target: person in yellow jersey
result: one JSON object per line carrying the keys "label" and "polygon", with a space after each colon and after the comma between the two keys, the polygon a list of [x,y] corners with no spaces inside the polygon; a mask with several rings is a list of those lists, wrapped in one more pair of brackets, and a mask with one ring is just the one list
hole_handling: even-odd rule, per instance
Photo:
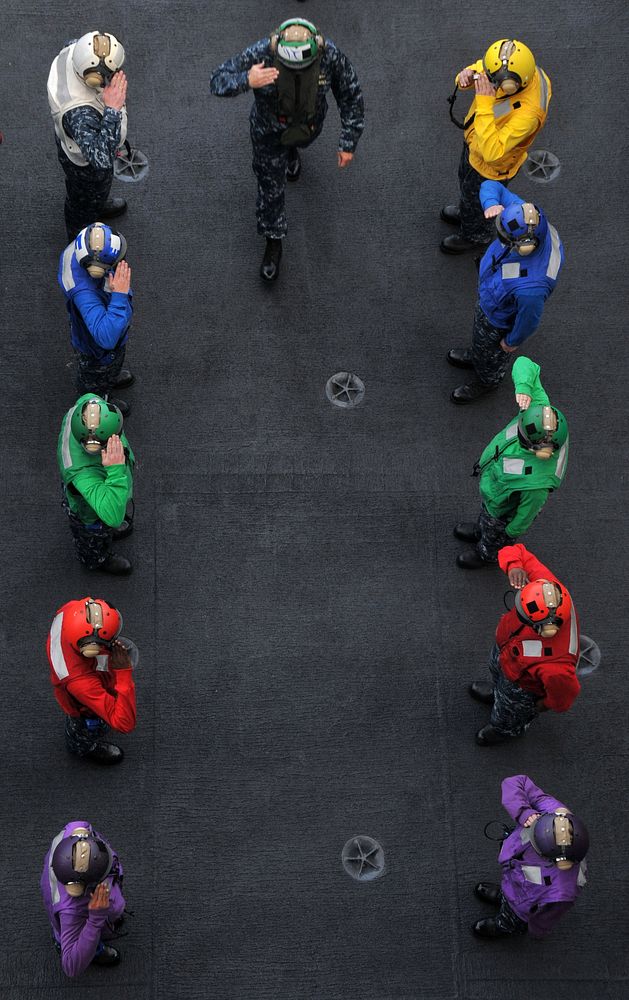
{"label": "person in yellow jersey", "polygon": [[497,180],[507,186],[527,158],[527,150],[545,123],[552,91],[549,77],[536,63],[532,51],[518,39],[500,39],[489,46],[482,59],[462,69],[456,78],[457,87],[462,90],[474,89],[475,94],[467,117],[462,126],[464,130],[464,144],[459,167],[460,205],[447,205],[441,211],[441,220],[456,226],[458,231],[441,241],[441,251],[450,254],[459,254],[486,246],[493,239],[492,220],[485,218],[479,197],[480,184],[486,179]]}

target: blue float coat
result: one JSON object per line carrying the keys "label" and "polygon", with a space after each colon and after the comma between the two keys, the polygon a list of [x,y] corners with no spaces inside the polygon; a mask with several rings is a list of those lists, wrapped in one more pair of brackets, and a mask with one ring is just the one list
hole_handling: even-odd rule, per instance
{"label": "blue float coat", "polygon": [[64,294],[70,319],[71,341],[74,348],[83,354],[91,355],[106,363],[107,355],[116,347],[127,342],[133,309],[131,291],[127,294],[107,291],[105,285],[108,279],[93,279],[76,259],[72,242],[61,254],[59,266],[58,280]]}
{"label": "blue float coat", "polygon": [[[539,237],[541,246],[526,258],[513,251],[503,258],[497,269],[493,264],[504,254],[505,246],[497,239],[491,243],[480,262],[479,275],[479,301],[483,311],[494,326],[510,331],[504,338],[509,347],[519,346],[534,333],[541,319],[544,303],[554,289],[564,258],[563,246],[557,232],[540,211]],[[523,204],[524,200],[497,181],[485,180],[480,187],[480,198],[483,210],[495,205]]]}

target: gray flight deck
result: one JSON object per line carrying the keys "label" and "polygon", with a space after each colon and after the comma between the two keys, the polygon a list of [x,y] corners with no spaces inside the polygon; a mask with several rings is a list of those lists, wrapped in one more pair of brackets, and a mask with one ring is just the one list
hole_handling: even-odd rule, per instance
{"label": "gray flight deck", "polygon": [[[627,405],[626,2],[408,0],[287,3],[234,0],[86,4],[15,0],[1,10],[2,78],[0,201],[2,208],[2,764],[2,1000],[530,1000],[624,1000],[629,994],[628,818]],[[543,383],[570,420],[572,450],[567,478],[525,539],[570,587],[586,632],[600,643],[604,660],[569,714],[541,717],[523,741],[483,750],[473,740],[487,713],[465,693],[470,679],[482,677],[508,581],[495,569],[473,574],[457,570],[453,522],[477,510],[477,483],[469,475],[480,449],[516,411],[510,385],[465,410],[448,401],[459,374],[445,363],[446,350],[469,340],[477,277],[472,260],[442,256],[439,207],[454,197],[461,135],[449,122],[446,101],[455,71],[505,34],[525,39],[554,83],[549,120],[535,147],[551,150],[563,163],[559,180],[544,187],[519,176],[511,187],[543,205],[566,244],[566,266],[528,353],[541,364]],[[135,561],[129,580],[89,574],[75,560],[60,501],[54,448],[62,415],[73,401],[72,354],[56,270],[64,244],[63,187],[45,94],[48,66],[64,42],[94,27],[116,33],[127,47],[129,137],[151,160],[146,181],[115,188],[131,205],[120,226],[128,240],[137,308],[127,358],[137,377],[127,432],[137,457],[135,535],[118,547]],[[351,169],[336,169],[338,115],[333,101],[322,137],[304,156],[303,177],[288,192],[289,228],[279,283],[264,288],[257,274],[263,243],[255,231],[247,94],[231,101],[209,96],[211,69],[291,15],[309,16],[352,58],[364,89],[368,123]],[[496,876],[496,846],[482,837],[485,822],[501,818],[500,779],[522,771],[581,813],[591,831],[590,885],[550,939],[486,942],[472,938],[470,924],[488,911],[471,896],[477,878]],[[137,731],[121,739],[128,756],[119,769],[99,770],[65,754],[62,717],[49,686],[44,641],[57,606],[88,593],[113,600],[140,649]],[[38,887],[42,856],[62,824],[86,817],[109,837],[123,858],[130,917],[121,966],[66,980],[53,950]],[[351,880],[341,865],[342,846],[354,834],[370,834],[385,848],[386,873],[368,885]],[[363,405],[350,412],[332,407],[323,394],[327,378],[340,370],[355,371],[367,385]]]}

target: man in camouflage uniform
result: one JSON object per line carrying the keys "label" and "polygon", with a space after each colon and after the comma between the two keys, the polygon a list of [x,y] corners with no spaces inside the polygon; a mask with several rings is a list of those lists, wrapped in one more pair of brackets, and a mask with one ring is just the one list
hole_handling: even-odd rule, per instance
{"label": "man in camouflage uniform", "polygon": [[234,96],[252,89],[255,97],[250,116],[250,131],[253,150],[253,169],[258,181],[257,212],[257,232],[266,238],[266,248],[261,268],[261,276],[270,282],[278,277],[283,238],[286,234],[285,191],[286,180],[296,182],[302,169],[298,148],[308,146],[321,132],[328,106],[326,94],[331,90],[339,108],[341,129],[337,159],[339,168],[345,168],[351,162],[364,126],[364,106],[360,86],[354,69],[345,55],[329,40],[323,38],[312,23],[303,19],[294,18],[284,22],[269,38],[264,38],[222,64],[212,75],[210,85],[211,93],[217,96]]}
{"label": "man in camouflage uniform", "polygon": [[123,417],[115,405],[89,393],[80,397],[64,417],[58,441],[57,458],[64,491],[63,505],[68,517],[78,559],[89,569],[124,575],[133,571],[129,560],[112,552],[110,548],[111,542],[127,536],[134,529],[128,506],[132,503],[134,455],[122,430]]}
{"label": "man in camouflage uniform", "polygon": [[124,61],[124,48],[113,35],[91,32],[65,46],[52,63],[48,81],[48,98],[54,122],[59,162],[64,170],[66,184],[65,217],[68,239],[73,240],[79,231],[94,221],[120,216],[126,209],[126,201],[121,198],[109,199],[115,158],[126,138],[127,122],[125,105],[127,88],[126,76],[120,68]]}

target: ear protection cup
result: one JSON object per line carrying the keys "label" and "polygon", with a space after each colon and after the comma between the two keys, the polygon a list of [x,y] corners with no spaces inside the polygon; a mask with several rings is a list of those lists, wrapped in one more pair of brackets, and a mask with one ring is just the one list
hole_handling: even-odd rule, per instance
{"label": "ear protection cup", "polygon": [[107,269],[101,264],[97,262],[93,262],[88,265],[86,269],[89,275],[94,278],[97,279],[104,277]]}
{"label": "ear protection cup", "polygon": [[510,77],[508,77],[498,84],[504,95],[510,96],[516,93],[521,85],[520,81]]}
{"label": "ear protection cup", "polygon": [[92,71],[86,73],[83,78],[86,85],[93,89],[99,89],[104,86],[105,82],[103,76],[97,72]]}

